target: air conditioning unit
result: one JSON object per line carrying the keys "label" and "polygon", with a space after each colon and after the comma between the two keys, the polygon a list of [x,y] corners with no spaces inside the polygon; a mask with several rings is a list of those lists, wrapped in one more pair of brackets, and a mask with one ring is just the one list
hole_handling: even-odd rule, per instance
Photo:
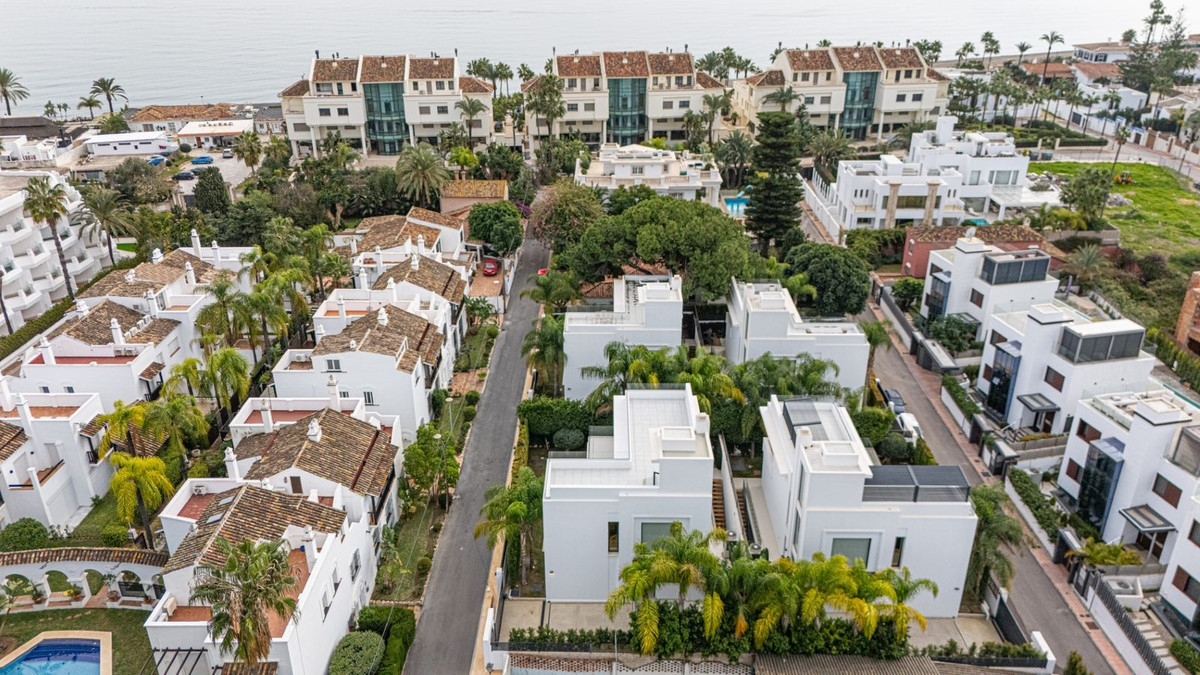
{"label": "air conditioning unit", "polygon": [[193,494],[199,496],[206,495],[208,491],[207,486],[202,484],[195,484],[192,490]]}

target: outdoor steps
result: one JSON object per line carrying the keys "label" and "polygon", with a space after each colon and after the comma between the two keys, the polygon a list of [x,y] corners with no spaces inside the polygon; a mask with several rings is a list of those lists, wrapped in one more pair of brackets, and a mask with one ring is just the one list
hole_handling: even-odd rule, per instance
{"label": "outdoor steps", "polygon": [[713,479],[712,506],[714,522],[716,527],[722,529],[726,529],[726,521],[724,499],[722,480],[718,479]]}
{"label": "outdoor steps", "polygon": [[[742,531],[748,537],[751,530],[749,525],[748,514],[747,510],[744,506],[749,497],[744,490],[736,490],[736,495],[737,503],[735,506],[737,514],[742,526]],[[748,542],[753,543],[748,538]]]}

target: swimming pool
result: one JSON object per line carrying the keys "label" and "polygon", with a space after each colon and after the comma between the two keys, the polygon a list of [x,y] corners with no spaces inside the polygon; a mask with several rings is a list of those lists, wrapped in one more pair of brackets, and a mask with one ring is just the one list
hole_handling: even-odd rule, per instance
{"label": "swimming pool", "polygon": [[741,193],[736,197],[728,197],[724,199],[727,210],[731,216],[738,217],[744,216],[745,207],[748,202],[748,197],[742,196]]}
{"label": "swimming pool", "polygon": [[51,638],[41,640],[8,664],[0,668],[0,675],[101,675],[101,643],[100,639],[78,638]]}

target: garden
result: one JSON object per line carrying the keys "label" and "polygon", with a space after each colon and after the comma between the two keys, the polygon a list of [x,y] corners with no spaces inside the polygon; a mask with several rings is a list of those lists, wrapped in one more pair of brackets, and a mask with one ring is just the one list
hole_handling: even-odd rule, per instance
{"label": "garden", "polygon": [[148,636],[143,626],[149,612],[127,609],[82,609],[44,612],[14,613],[4,617],[3,632],[0,644],[6,652],[45,631],[89,630],[111,632],[114,663],[113,672],[118,674],[149,672],[153,670],[153,666],[147,667],[153,657]]}

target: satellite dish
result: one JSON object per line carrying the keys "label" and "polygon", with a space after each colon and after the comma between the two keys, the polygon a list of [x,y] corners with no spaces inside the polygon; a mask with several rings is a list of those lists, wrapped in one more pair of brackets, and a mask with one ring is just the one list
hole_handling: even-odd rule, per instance
{"label": "satellite dish", "polygon": [[965,238],[974,238],[976,233],[976,227],[972,226],[968,227],[965,233]]}

